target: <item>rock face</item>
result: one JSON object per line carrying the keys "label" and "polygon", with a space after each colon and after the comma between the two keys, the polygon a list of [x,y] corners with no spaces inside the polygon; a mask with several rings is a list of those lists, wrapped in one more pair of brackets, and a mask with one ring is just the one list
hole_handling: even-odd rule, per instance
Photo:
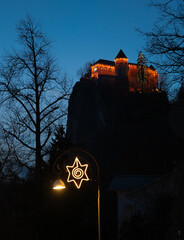
{"label": "rock face", "polygon": [[[118,84],[110,76],[106,77],[101,75],[99,79],[82,79],[75,84],[69,103],[68,115],[67,132],[68,137],[75,147],[84,149],[91,153],[97,160],[100,168],[102,217],[102,230],[103,239],[116,239],[117,233],[116,196],[115,194],[107,190],[112,180],[113,176],[121,174],[150,174],[155,175],[166,174],[172,170],[174,157],[173,148],[173,138],[168,119],[168,110],[169,106],[165,92],[140,93],[136,92],[123,94]],[[95,220],[97,217],[95,214],[97,208],[94,208],[92,214]],[[94,221],[89,223],[87,220],[85,222],[89,227]],[[89,219],[88,210],[85,219]],[[92,195],[87,194],[90,200]]]}
{"label": "rock face", "polygon": [[100,165],[102,173],[102,182],[107,186],[114,175],[121,174],[162,174],[167,173],[171,170],[173,166],[171,133],[167,118],[167,114],[168,104],[166,95],[162,92],[144,93],[129,93],[123,96],[109,77],[101,76],[101,78],[96,80],[92,79],[81,79],[74,87],[69,103],[67,133],[68,137],[74,145],[85,149],[94,155]]}

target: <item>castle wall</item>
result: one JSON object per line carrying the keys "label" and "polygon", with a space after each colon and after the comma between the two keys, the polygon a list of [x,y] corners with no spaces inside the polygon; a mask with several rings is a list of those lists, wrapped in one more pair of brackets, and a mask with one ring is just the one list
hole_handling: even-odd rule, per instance
{"label": "castle wall", "polygon": [[137,75],[137,66],[135,65],[130,65],[129,63],[129,70],[128,74],[129,84],[129,90],[132,92],[134,92],[135,88],[138,88]]}
{"label": "castle wall", "polygon": [[148,67],[146,71],[147,79],[147,83],[142,83],[138,82],[138,80],[137,76],[138,72],[137,65],[131,65],[130,63],[129,68],[128,76],[129,82],[129,90],[134,92],[136,89],[136,91],[140,91],[142,90],[148,92],[153,91],[151,90],[156,90],[158,87],[158,75],[157,71],[149,68]]}
{"label": "castle wall", "polygon": [[91,77],[94,78],[92,77],[98,78],[98,75],[102,75],[115,76],[115,67],[113,66],[101,64],[97,64],[93,66],[92,67],[92,73]]}
{"label": "castle wall", "polygon": [[128,60],[127,58],[124,58],[120,59],[115,59],[115,73],[116,77],[124,78],[128,77]]}
{"label": "castle wall", "polygon": [[[126,96],[117,94],[117,89],[113,88],[110,83],[106,84],[106,76],[101,75],[101,79],[94,81],[92,79],[79,82],[74,87],[69,104],[68,127],[68,135],[73,143],[79,146],[84,146],[87,150],[95,155],[100,164],[103,164],[104,173],[108,176],[121,173],[128,174],[128,173],[135,174],[158,174],[167,172],[171,162],[172,155],[167,153],[171,150],[169,146],[170,132],[167,123],[167,115],[164,110],[167,108],[167,98],[164,93],[159,92],[147,93],[143,94],[137,93],[133,93]],[[112,161],[115,163],[110,167]]]}
{"label": "castle wall", "polygon": [[[115,62],[115,66],[113,66],[102,64],[99,63],[92,66],[92,71],[91,78],[95,78],[97,79],[102,75],[109,77],[116,76],[117,81],[118,81],[117,85],[118,85],[120,89],[125,86],[124,85],[127,80],[127,84],[124,88],[128,88],[130,92],[140,91],[149,92],[150,92],[157,89],[158,87],[158,74],[156,70],[149,68],[146,69],[146,72],[147,80],[145,83],[141,82],[138,81],[138,72],[137,65],[135,64],[128,64],[128,59],[117,59]],[[109,79],[112,80],[112,78]]]}
{"label": "castle wall", "polygon": [[154,89],[158,88],[158,78],[159,76],[156,70],[151,70],[153,69],[148,68],[147,73],[147,77],[149,80],[149,87],[150,89]]}

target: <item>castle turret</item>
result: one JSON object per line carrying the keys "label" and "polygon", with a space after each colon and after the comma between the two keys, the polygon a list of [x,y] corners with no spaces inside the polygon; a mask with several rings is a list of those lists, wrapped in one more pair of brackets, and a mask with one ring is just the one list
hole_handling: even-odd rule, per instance
{"label": "castle turret", "polygon": [[115,70],[116,86],[119,91],[126,94],[129,90],[128,72],[128,59],[122,50],[121,49],[115,59]]}
{"label": "castle turret", "polygon": [[106,59],[100,59],[91,66],[91,78],[95,81],[98,79],[100,83],[104,82],[108,86],[115,88],[120,95],[127,95],[127,93],[136,92],[150,92],[157,91],[158,85],[158,74],[156,70],[152,66],[148,67],[146,63],[145,59],[142,53],[140,51],[137,64],[128,62],[128,59],[122,50],[120,50],[116,57],[114,61],[104,60]]}

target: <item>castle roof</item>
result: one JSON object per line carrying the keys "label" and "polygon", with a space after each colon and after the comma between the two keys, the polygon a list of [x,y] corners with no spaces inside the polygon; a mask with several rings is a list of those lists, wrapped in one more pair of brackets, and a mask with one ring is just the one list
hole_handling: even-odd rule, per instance
{"label": "castle roof", "polygon": [[123,51],[122,50],[121,48],[115,59],[120,58],[127,58]]}
{"label": "castle roof", "polygon": [[[114,66],[115,68],[115,62],[113,61],[103,59],[99,59],[99,60],[92,64],[92,66],[96,65],[97,64],[101,64],[105,65]],[[129,63],[129,65],[138,65],[134,63],[133,63]]]}
{"label": "castle roof", "polygon": [[99,59],[98,61],[93,64],[93,65],[100,64],[106,65],[115,66],[115,62],[113,61],[106,60],[102,59]]}
{"label": "castle roof", "polygon": [[149,68],[153,70],[155,70],[155,69],[152,64],[151,66],[150,64]]}
{"label": "castle roof", "polygon": [[[92,66],[97,65],[95,64],[99,64],[111,66],[115,67],[115,62],[113,61],[103,59],[99,59],[99,60],[92,64]],[[121,48],[115,59],[122,58],[127,58],[123,51],[122,50]],[[155,68],[151,65],[148,67],[152,70],[155,70]],[[138,65],[135,63],[130,63],[130,62],[127,64],[132,65]]]}

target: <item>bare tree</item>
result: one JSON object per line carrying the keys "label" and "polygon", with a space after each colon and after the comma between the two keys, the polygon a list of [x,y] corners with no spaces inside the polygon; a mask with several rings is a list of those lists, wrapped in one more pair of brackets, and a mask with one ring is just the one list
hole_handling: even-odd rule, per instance
{"label": "bare tree", "polygon": [[[171,105],[169,113],[169,118],[172,129],[176,136],[177,146],[177,152],[175,149],[176,167],[176,176],[175,180],[178,187],[178,201],[180,210],[178,215],[179,223],[183,226],[184,222],[184,190],[183,186],[184,182],[184,162],[182,158],[184,138],[183,124],[184,112],[184,107],[183,103],[184,97],[183,93],[184,93],[183,79],[184,71],[184,1],[182,0],[155,0],[152,4],[152,6],[159,10],[160,17],[150,32],[143,33],[147,40],[146,50],[148,54],[152,57],[154,63],[159,69],[162,74],[166,74],[169,79],[167,82],[168,91],[178,97],[177,101]],[[182,228],[182,235],[184,231],[183,227]]]}
{"label": "bare tree", "polygon": [[79,68],[77,72],[77,76],[81,78],[91,78],[91,67],[94,63],[96,61],[90,61],[86,63],[85,64],[84,66]]}
{"label": "bare tree", "polygon": [[67,115],[67,106],[66,101],[69,97],[71,86],[68,85],[66,76],[59,78],[59,72],[55,60],[50,53],[51,43],[47,38],[44,32],[41,28],[40,24],[36,23],[29,15],[25,20],[21,20],[18,24],[17,29],[19,46],[10,53],[5,53],[0,69],[0,79],[1,107],[3,112],[2,125],[3,131],[13,137],[17,142],[23,146],[25,155],[31,157],[35,164],[36,174],[38,186],[40,185],[40,178],[41,168],[44,163],[45,150],[53,133],[54,125]]}
{"label": "bare tree", "polygon": [[145,58],[141,51],[140,52],[138,56],[137,63],[138,72],[137,70],[137,79],[140,84],[141,84],[141,88],[143,88],[144,85],[147,84],[147,67]]}
{"label": "bare tree", "polygon": [[183,0],[168,0],[160,1],[154,0],[151,5],[159,10],[160,16],[158,20],[151,31],[143,33],[147,40],[146,51],[152,59],[152,63],[156,66],[160,73],[171,75],[170,88],[173,84],[177,83],[181,84],[183,80],[184,68],[184,4]]}
{"label": "bare tree", "polygon": [[[18,146],[16,147],[15,148],[14,140],[11,136],[7,136],[9,135],[5,133],[7,132],[2,132],[2,128],[1,130],[0,147],[0,182],[1,184],[6,183],[18,183],[23,182],[23,181],[25,177],[21,177],[26,174],[21,174],[25,171],[24,166],[25,166],[21,159],[23,152]],[[26,168],[28,167],[26,164]]]}

